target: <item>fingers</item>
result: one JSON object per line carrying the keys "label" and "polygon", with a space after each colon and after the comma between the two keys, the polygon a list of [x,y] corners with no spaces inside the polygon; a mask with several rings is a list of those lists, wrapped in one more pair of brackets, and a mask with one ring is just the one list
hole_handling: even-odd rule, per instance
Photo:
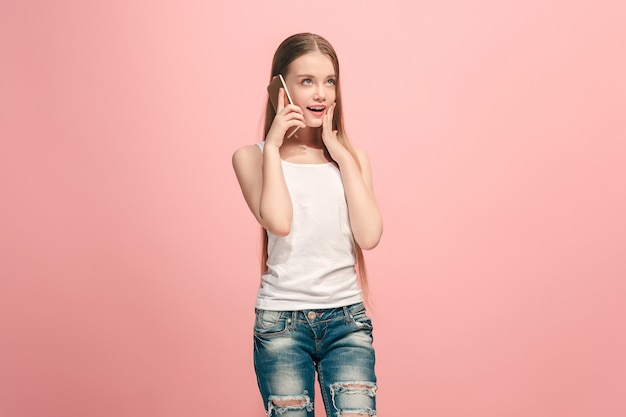
{"label": "fingers", "polygon": [[284,129],[288,130],[293,128],[297,128],[290,132],[293,134],[298,128],[302,128],[306,127],[303,111],[299,106],[289,104],[283,108],[280,113],[276,115],[276,119],[280,125],[282,125]]}
{"label": "fingers", "polygon": [[333,103],[330,107],[327,108],[326,113],[324,116],[323,121],[323,130],[325,130],[329,132],[332,132],[334,111],[337,103]]}
{"label": "fingers", "polygon": [[[294,104],[290,104],[287,100],[286,94],[284,89],[280,87],[278,94],[278,98],[276,111],[277,115],[282,112],[285,114],[287,114],[294,111],[300,114],[304,114],[303,113],[302,109],[298,106]],[[286,109],[286,111],[282,111]]]}
{"label": "fingers", "polygon": [[295,112],[289,112],[285,117],[285,122],[290,126],[294,126],[305,127],[305,123],[304,116],[300,113],[293,111]]}
{"label": "fingers", "polygon": [[278,93],[277,107],[276,112],[279,113],[285,106],[285,95],[283,87],[279,88]]}

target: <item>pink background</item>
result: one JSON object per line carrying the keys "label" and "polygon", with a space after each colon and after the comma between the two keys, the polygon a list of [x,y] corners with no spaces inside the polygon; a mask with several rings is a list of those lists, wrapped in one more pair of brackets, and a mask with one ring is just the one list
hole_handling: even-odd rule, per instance
{"label": "pink background", "polygon": [[229,160],[234,149],[259,140],[271,56],[281,39],[300,30],[321,33],[333,43],[341,58],[347,127],[353,142],[370,153],[378,198],[385,218],[385,233],[378,249],[368,253],[379,376],[379,416],[493,417],[536,416],[617,416],[626,415],[626,219],[626,8],[622,1],[506,1],[368,2],[350,0],[326,2],[148,1],[0,1],[0,416],[7,417],[264,416],[251,360],[252,311],[258,276],[259,231],[241,196]]}

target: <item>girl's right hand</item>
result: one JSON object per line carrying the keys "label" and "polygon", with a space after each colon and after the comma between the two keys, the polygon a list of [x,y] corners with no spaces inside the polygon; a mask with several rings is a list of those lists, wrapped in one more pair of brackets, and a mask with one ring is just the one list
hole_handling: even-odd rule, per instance
{"label": "girl's right hand", "polygon": [[277,111],[274,119],[266,137],[265,143],[281,147],[287,131],[291,128],[297,126],[301,128],[306,127],[302,110],[299,106],[291,104],[285,105],[286,99],[286,95],[283,88],[280,88],[278,95]]}

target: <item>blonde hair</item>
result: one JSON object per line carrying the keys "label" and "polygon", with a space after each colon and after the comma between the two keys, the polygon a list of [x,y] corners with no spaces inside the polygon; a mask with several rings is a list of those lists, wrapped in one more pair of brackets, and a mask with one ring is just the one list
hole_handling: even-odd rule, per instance
{"label": "blonde hair", "polygon": [[[273,58],[270,79],[279,74],[286,75],[292,61],[305,54],[318,51],[327,56],[332,62],[335,73],[335,101],[336,105],[333,116],[333,124],[332,129],[338,132],[338,141],[350,152],[360,169],[359,159],[345,132],[342,113],[342,105],[340,85],[339,63],[336,52],[330,43],[321,36],[310,33],[301,33],[290,36],[278,46]],[[359,245],[354,241],[356,264],[358,279],[364,298],[368,300],[369,289],[367,279],[367,274],[363,252]],[[264,138],[267,136],[276,113],[268,96],[265,115]],[[268,237],[266,231],[262,229],[262,252],[261,267],[262,273],[266,271]],[[328,158],[333,159],[324,145],[324,152]]]}

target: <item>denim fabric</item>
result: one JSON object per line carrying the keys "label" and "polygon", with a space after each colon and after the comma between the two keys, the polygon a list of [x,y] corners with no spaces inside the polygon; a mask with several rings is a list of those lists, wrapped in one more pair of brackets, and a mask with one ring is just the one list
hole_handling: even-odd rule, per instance
{"label": "denim fabric", "polygon": [[313,417],[314,387],[316,371],[318,376],[327,417],[338,416],[349,413],[375,416],[376,375],[374,371],[375,355],[372,343],[372,325],[362,302],[352,305],[338,308],[292,311],[257,310],[254,328],[254,363],[259,387],[268,417]]}

